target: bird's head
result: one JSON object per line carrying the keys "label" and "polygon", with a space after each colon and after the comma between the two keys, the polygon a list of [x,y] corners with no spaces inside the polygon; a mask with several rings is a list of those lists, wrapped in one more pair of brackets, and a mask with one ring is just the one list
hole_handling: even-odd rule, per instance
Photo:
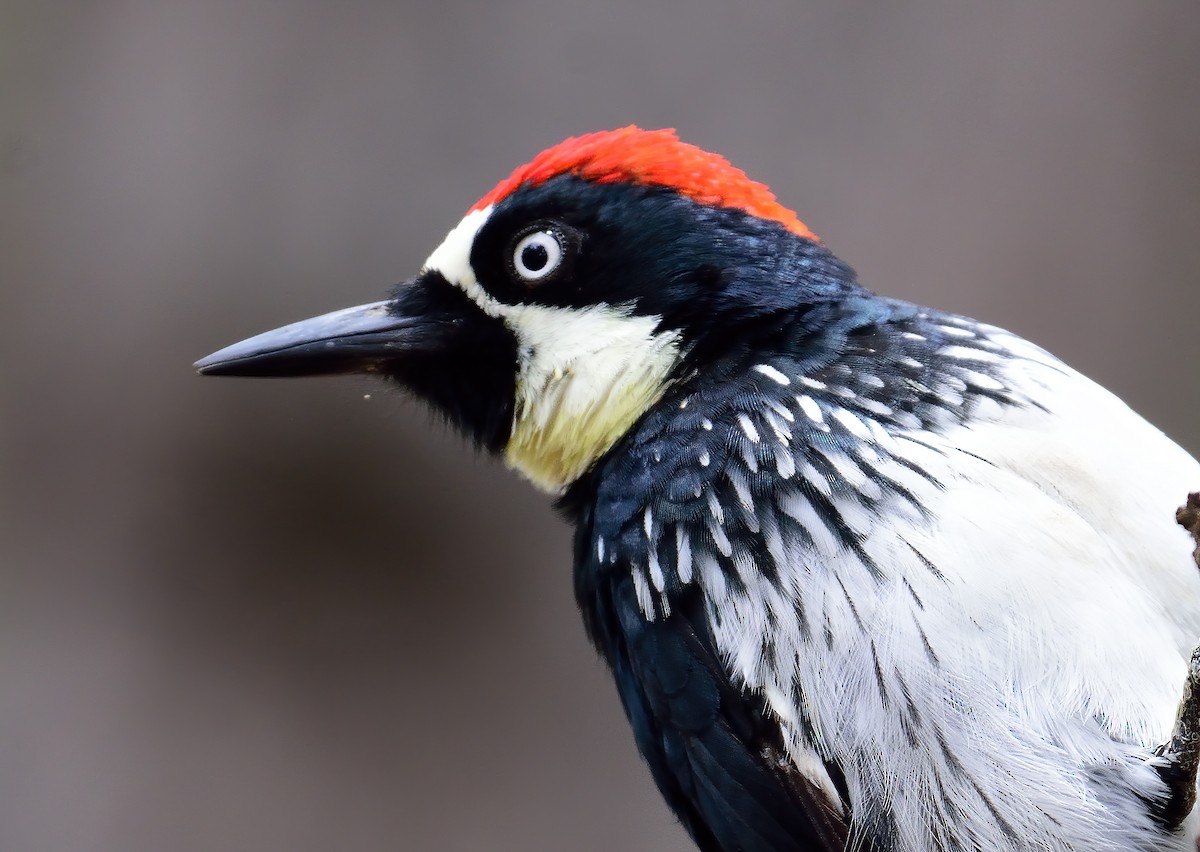
{"label": "bird's head", "polygon": [[854,289],[853,276],[771,192],[720,157],[680,141],[673,132],[626,128],[569,139],[537,156],[485,195],[432,253],[416,277],[399,285],[391,299],[313,318],[253,337],[201,359],[196,368],[211,375],[290,376],[366,371],[393,379],[434,405],[487,450],[503,454],[510,465],[544,489],[558,493],[594,465],[671,386],[719,362],[730,350],[751,346],[759,329],[771,327],[780,316],[811,310],[817,324],[821,309]]}

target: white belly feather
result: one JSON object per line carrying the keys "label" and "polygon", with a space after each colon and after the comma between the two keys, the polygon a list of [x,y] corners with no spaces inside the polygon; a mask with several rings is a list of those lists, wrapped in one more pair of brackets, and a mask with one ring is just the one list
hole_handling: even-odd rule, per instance
{"label": "white belly feather", "polygon": [[[760,583],[743,595],[711,595],[712,632],[744,684],[764,694],[787,731],[797,764],[813,775],[813,753],[795,704],[815,734],[817,753],[843,767],[856,822],[890,820],[901,851],[948,848],[1009,849],[1147,849],[1146,807],[1132,792],[1152,792],[1157,781],[1135,755],[1167,739],[1192,647],[1200,637],[1200,583],[1187,535],[1173,521],[1174,510],[1200,483],[1200,465],[1112,395],[1022,341],[1010,339],[1011,348],[1030,357],[1006,367],[1008,384],[1049,408],[980,408],[970,426],[950,426],[941,434],[874,434],[894,456],[917,462],[938,485],[885,458],[878,469],[915,492],[930,514],[923,520],[910,507],[902,522],[883,525],[845,500],[841,516],[864,536],[864,552],[886,571],[882,581],[864,569],[861,557],[841,547],[782,540],[767,514],[763,534],[775,562],[789,574],[790,590]],[[807,524],[820,524],[799,491],[775,510]],[[700,554],[697,573],[719,583],[719,570]],[[1107,772],[1129,776],[1117,784],[1091,784],[1088,779]]]}

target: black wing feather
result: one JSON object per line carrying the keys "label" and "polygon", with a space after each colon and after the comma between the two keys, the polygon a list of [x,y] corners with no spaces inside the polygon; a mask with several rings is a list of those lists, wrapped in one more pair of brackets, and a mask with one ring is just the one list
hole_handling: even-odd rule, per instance
{"label": "black wing feather", "polygon": [[824,792],[794,769],[783,754],[777,725],[765,715],[761,702],[732,684],[708,634],[699,592],[686,589],[668,617],[649,622],[639,610],[631,578],[612,576],[608,635],[610,643],[604,650],[612,662],[619,689],[641,750],[664,796],[704,852],[832,852],[844,849],[848,832],[843,816]]}

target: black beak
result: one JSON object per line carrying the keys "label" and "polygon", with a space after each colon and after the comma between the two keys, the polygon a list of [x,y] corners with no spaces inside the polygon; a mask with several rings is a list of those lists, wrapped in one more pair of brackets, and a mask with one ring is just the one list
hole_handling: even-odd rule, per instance
{"label": "black beak", "polygon": [[382,301],[337,311],[288,325],[250,338],[222,349],[196,362],[194,367],[203,375],[262,377],[293,377],[355,372],[373,372],[386,362],[429,346],[440,330],[440,324],[421,316],[407,316],[398,310],[395,302]]}
{"label": "black beak", "polygon": [[440,274],[429,272],[398,285],[393,299],[337,311],[276,329],[225,348],[195,363],[195,368],[204,375],[260,377],[310,376],[343,373],[375,373],[431,403],[483,447],[499,453],[511,430],[517,359],[517,340],[503,323],[483,312],[462,289],[451,286]]}

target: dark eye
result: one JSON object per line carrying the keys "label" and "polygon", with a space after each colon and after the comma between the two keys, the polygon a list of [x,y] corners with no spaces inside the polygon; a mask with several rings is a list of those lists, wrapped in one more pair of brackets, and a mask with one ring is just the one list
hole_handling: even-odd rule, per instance
{"label": "dark eye", "polygon": [[512,266],[517,276],[528,282],[535,282],[545,278],[555,271],[563,260],[564,250],[561,239],[558,234],[551,230],[538,230],[527,234],[517,242],[513,251]]}

